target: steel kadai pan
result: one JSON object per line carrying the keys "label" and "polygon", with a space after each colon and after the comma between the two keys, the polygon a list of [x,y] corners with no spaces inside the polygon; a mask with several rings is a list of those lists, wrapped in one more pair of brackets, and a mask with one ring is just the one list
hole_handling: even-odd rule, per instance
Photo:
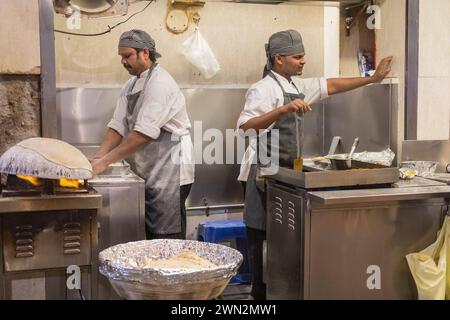
{"label": "steel kadai pan", "polygon": [[332,168],[336,170],[344,170],[351,169],[352,167],[352,156],[359,142],[359,138],[355,138],[351,148],[351,150],[349,154],[347,154],[329,155],[324,158],[326,158],[331,161]]}
{"label": "steel kadai pan", "polygon": [[351,150],[349,154],[337,154],[325,156],[326,159],[330,160],[332,168],[335,170],[363,169],[385,168],[385,166],[377,164],[366,162],[356,160],[352,159],[353,154],[356,148],[359,143],[359,138],[355,138]]}

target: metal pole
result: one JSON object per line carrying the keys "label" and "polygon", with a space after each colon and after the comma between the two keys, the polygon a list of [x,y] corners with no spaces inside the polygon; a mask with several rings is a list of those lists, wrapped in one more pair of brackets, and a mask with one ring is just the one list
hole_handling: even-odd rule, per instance
{"label": "metal pole", "polygon": [[56,104],[56,86],[55,63],[55,41],[54,36],[53,5],[52,0],[39,0],[40,51],[41,69],[41,75],[40,79],[41,89],[41,134],[43,137],[58,138]]}
{"label": "metal pole", "polygon": [[233,209],[242,209],[244,208],[244,204],[229,204],[227,205],[218,205],[206,206],[190,207],[186,208],[186,211],[193,211],[206,210],[210,210]]}
{"label": "metal pole", "polygon": [[405,87],[405,140],[417,140],[418,110],[418,84],[419,62],[419,24],[420,4],[420,0],[407,0],[406,5],[406,42]]}

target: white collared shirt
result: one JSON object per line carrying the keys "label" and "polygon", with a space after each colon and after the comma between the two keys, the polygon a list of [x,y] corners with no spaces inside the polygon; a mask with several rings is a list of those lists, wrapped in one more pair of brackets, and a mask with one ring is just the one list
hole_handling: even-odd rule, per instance
{"label": "white collared shirt", "polygon": [[[283,93],[277,82],[268,75],[250,87],[246,94],[246,100],[244,108],[239,117],[237,124],[237,130],[244,124],[252,118],[261,116],[283,105],[284,101]],[[305,95],[304,101],[311,104],[328,97],[327,79],[323,78],[313,78],[303,79],[297,76],[292,77],[290,82],[282,76],[272,71],[271,71],[283,87],[284,92],[298,94],[299,92]],[[242,161],[238,180],[242,181],[246,181],[255,155],[256,135],[250,137],[249,146],[245,153]],[[271,129],[275,123],[273,123],[267,130]]]}
{"label": "white collared shirt", "polygon": [[128,80],[122,89],[121,94],[118,100],[114,114],[108,126],[116,131],[124,137],[128,134],[128,129],[126,125],[127,103],[127,94],[135,79],[137,78],[131,93],[136,93],[144,89],[143,105],[137,118],[134,130],[139,132],[153,139],[159,138],[161,128],[178,136],[180,136],[181,152],[180,185],[190,184],[194,182],[194,158],[192,141],[190,135],[191,124],[187,114],[185,98],[177,84],[170,74],[164,69],[158,65],[154,68],[145,89],[144,86],[145,80],[148,74],[149,70],[144,71],[139,77],[133,77]]}

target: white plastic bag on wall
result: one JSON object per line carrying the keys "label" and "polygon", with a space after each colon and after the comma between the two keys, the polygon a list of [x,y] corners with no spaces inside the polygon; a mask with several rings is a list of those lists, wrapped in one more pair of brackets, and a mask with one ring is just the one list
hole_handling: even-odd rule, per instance
{"label": "white plastic bag on wall", "polygon": [[220,66],[214,54],[208,44],[204,38],[201,34],[198,28],[196,28],[193,34],[184,41],[182,45],[182,52],[186,59],[197,68],[203,74],[206,79],[210,79],[220,70]]}

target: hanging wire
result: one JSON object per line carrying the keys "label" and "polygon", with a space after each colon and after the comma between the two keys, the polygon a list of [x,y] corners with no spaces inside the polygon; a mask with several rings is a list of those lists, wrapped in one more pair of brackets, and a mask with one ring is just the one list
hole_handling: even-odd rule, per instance
{"label": "hanging wire", "polygon": [[84,33],[77,33],[64,31],[55,29],[54,32],[71,35],[80,36],[98,36],[111,32],[113,29],[122,24],[125,23],[131,19],[131,18],[147,9],[154,0],[150,0],[150,2],[141,10],[133,14],[125,20],[120,22],[116,24],[111,27],[108,24],[108,30],[102,31],[104,32],[88,34]]}
{"label": "hanging wire", "polygon": [[79,289],[78,289],[81,301],[82,300],[86,300],[82,292],[81,288]]}

